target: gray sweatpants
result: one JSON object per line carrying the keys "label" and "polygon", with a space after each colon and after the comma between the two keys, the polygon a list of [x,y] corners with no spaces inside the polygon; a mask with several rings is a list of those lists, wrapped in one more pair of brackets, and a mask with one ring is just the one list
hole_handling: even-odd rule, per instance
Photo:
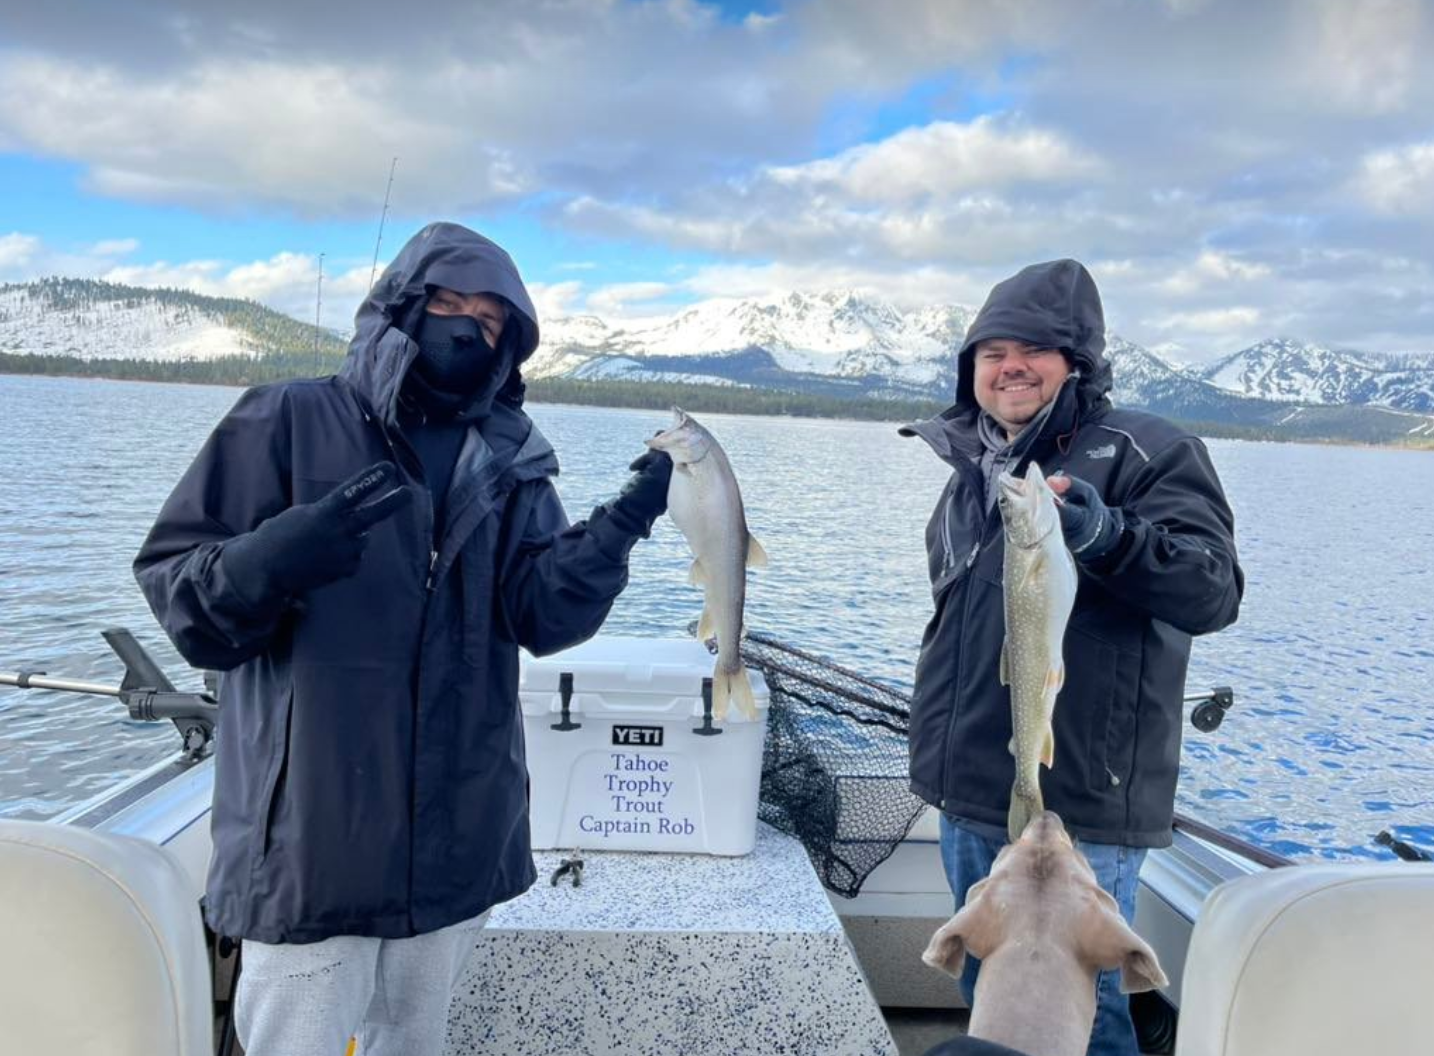
{"label": "gray sweatpants", "polygon": [[339,936],[312,944],[274,945],[244,940],[235,1011],[236,1033],[247,1056],[343,1056],[350,1037],[358,1038],[358,1056],[442,1056],[451,996],[488,914],[430,933],[402,939]]}

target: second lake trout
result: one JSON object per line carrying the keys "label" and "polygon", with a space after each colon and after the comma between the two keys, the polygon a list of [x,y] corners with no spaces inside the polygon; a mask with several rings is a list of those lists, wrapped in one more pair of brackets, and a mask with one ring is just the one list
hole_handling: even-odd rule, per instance
{"label": "second lake trout", "polygon": [[1054,762],[1054,735],[1052,720],[1057,696],[1064,682],[1063,639],[1077,591],[1077,571],[1061,530],[1055,495],[1036,462],[1031,462],[1023,479],[1004,472],[997,479],[997,500],[1004,527],[1004,560],[1003,579],[1006,632],[1000,660],[1000,682],[1010,687],[1013,736],[1010,747],[1016,763],[1008,821],[1008,836],[1013,843],[1019,838],[1029,820],[1044,809],[1039,781],[1041,764],[1049,768]]}

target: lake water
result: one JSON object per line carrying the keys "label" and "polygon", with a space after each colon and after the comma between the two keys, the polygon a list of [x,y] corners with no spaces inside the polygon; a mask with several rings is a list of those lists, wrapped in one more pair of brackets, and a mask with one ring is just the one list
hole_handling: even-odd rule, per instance
{"label": "lake water", "polygon": [[[1236,513],[1237,539],[1248,583],[1241,619],[1232,629],[1196,641],[1188,689],[1232,684],[1238,701],[1220,730],[1207,736],[1187,727],[1179,808],[1184,812],[1292,857],[1389,857],[1370,840],[1380,829],[1434,852],[1434,454],[1396,450],[1216,441],[1209,444]],[[0,375],[0,672],[35,666],[58,676],[117,684],[123,671],[98,634],[103,627],[129,626],[183,689],[200,687],[156,626],[130,573],[130,562],[167,494],[238,389]],[[712,415],[702,417],[726,447],[742,482],[750,525],[769,553],[772,566],[751,576],[747,624],[890,682],[908,686],[929,606],[922,528],[948,471],[920,441],[899,438],[892,424]],[[50,817],[175,749],[174,727],[132,722],[114,699],[0,688],[0,816]],[[529,409],[563,461],[559,490],[574,520],[619,490],[644,437],[669,423],[666,413],[537,405]],[[667,519],[633,553],[631,583],[604,629],[646,636],[680,636],[701,609],[700,594],[685,584],[689,552]]]}

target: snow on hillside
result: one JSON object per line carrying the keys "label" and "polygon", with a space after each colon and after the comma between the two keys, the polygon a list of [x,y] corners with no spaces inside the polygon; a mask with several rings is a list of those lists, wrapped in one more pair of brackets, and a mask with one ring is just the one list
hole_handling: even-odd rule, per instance
{"label": "snow on hillside", "polygon": [[854,378],[873,373],[919,386],[932,383],[941,373],[941,360],[949,357],[969,321],[970,310],[949,306],[936,306],[905,314],[887,302],[863,297],[845,289],[812,294],[798,293],[745,300],[722,298],[704,301],[665,316],[607,323],[592,315],[553,318],[543,322],[543,344],[525,369],[534,377],[571,373],[578,356],[695,357],[729,354],[757,347],[767,351],[783,371]]}
{"label": "snow on hillside", "polygon": [[1222,389],[1243,395],[1278,401],[1333,405],[1348,404],[1377,404],[1405,410],[1424,412],[1434,409],[1434,359],[1406,356],[1397,367],[1384,357],[1351,350],[1338,350],[1288,339],[1270,339],[1218,361],[1202,372],[1205,378]]}
{"label": "snow on hillside", "polygon": [[241,332],[226,326],[221,317],[188,304],[170,304],[144,298],[92,302],[56,310],[29,287],[0,288],[0,351],[27,354],[72,355],[86,360],[110,358],[142,358],[159,360],[202,359],[253,351],[252,345]]}

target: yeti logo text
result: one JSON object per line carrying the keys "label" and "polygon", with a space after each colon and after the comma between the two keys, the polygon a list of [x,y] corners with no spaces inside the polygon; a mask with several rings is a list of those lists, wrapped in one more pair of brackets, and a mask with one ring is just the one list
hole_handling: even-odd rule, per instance
{"label": "yeti logo text", "polygon": [[1112,443],[1101,447],[1094,448],[1086,452],[1087,457],[1093,460],[1102,459],[1107,459],[1115,457],[1116,451],[1116,445]]}
{"label": "yeti logo text", "polygon": [[615,725],[612,730],[612,742],[613,746],[632,747],[661,747],[663,743],[663,726],[629,726]]}

